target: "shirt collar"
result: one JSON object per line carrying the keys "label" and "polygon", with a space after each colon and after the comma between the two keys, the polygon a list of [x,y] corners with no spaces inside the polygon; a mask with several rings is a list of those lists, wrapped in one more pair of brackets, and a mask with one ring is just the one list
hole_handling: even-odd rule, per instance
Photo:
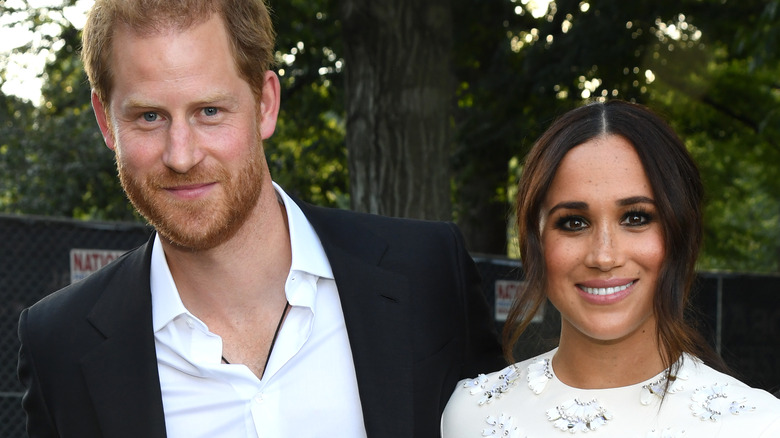
{"label": "shirt collar", "polygon": [[[330,279],[334,279],[332,270],[320,240],[312,226],[299,207],[275,181],[273,185],[278,197],[285,206],[288,222],[291,246],[292,262],[288,279],[297,273],[301,273],[314,278],[320,277]],[[183,314],[189,315],[195,318],[183,305],[168,265],[160,239],[156,234],[153,244],[150,275],[150,283],[152,299],[153,328],[156,333],[177,317]],[[314,296],[300,297],[290,297],[292,291],[286,286],[287,299],[294,305],[304,305],[313,307]]]}
{"label": "shirt collar", "polygon": [[311,274],[316,276],[330,279],[334,278],[331,267],[320,240],[314,229],[297,204],[284,191],[281,187],[274,183],[273,184],[277,194],[284,204],[287,214],[292,254],[291,271],[299,271]]}
{"label": "shirt collar", "polygon": [[152,252],[150,272],[150,281],[152,305],[153,329],[155,333],[163,328],[177,317],[183,314],[190,314],[183,304],[180,297],[165,257],[159,234],[157,234],[154,240]]}

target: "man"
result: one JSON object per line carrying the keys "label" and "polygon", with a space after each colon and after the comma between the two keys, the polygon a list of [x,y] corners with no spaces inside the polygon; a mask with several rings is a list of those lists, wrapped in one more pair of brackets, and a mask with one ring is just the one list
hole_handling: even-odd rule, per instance
{"label": "man", "polygon": [[458,379],[501,367],[500,351],[479,285],[475,267],[465,250],[460,233],[450,224],[396,219],[318,208],[293,200],[271,181],[261,142],[273,133],[279,106],[280,84],[272,70],[273,32],[263,0],[97,0],[84,29],[84,63],[93,89],[92,103],[107,146],[115,151],[120,180],[131,202],[157,230],[150,241],[89,278],[53,294],[21,314],[19,375],[27,390],[23,399],[29,435],[36,437],[380,437],[437,436],[441,413]]}

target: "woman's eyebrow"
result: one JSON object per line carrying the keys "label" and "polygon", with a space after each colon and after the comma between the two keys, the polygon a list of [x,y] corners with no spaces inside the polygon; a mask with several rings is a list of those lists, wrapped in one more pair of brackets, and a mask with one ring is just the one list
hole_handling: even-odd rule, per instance
{"label": "woman's eyebrow", "polygon": [[[556,211],[561,209],[580,210],[588,210],[589,206],[588,203],[581,201],[565,201],[557,204],[548,210],[547,214],[551,215]],[[634,196],[631,197],[620,199],[616,201],[616,205],[623,207],[638,204],[650,204],[655,205],[655,201],[649,197],[643,196]]]}
{"label": "woman's eyebrow", "polygon": [[556,211],[560,209],[583,210],[588,210],[589,206],[586,202],[578,201],[565,201],[560,203],[559,203],[554,206],[548,211],[547,215],[552,215]]}
{"label": "woman's eyebrow", "polygon": [[641,204],[646,203],[655,205],[655,201],[649,197],[643,196],[635,196],[618,200],[616,203],[619,206],[627,206],[637,204]]}

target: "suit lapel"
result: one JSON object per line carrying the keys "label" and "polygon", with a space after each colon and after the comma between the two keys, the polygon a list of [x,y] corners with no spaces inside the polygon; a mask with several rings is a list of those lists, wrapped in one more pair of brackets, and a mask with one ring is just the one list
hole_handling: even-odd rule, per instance
{"label": "suit lapel", "polygon": [[[411,311],[409,303],[407,279],[378,266],[388,246],[386,242],[358,224],[343,224],[341,212],[311,207],[296,200],[317,232],[331,264],[340,297],[354,362],[367,434],[372,437],[413,436],[413,383],[410,325]],[[107,285],[105,293],[94,307],[88,319],[107,339],[82,359],[84,374],[104,435],[112,437],[165,437],[165,426],[152,326],[149,274],[152,243],[151,239],[145,247],[130,254]]]}
{"label": "suit lapel", "polygon": [[341,302],[354,362],[367,434],[371,437],[390,437],[413,436],[413,389],[412,356],[410,328],[411,311],[409,304],[407,279],[378,266],[388,247],[388,243],[356,223],[344,224],[342,213],[335,210],[323,210],[298,202],[320,238],[332,268]]}
{"label": "suit lapel", "polygon": [[123,264],[117,268],[112,279],[108,282],[104,293],[94,307],[88,318],[95,328],[105,336],[105,340],[82,359],[82,366],[86,382],[104,435],[111,437],[165,437],[165,423],[153,335],[149,276],[152,240],[146,246],[129,254]]}

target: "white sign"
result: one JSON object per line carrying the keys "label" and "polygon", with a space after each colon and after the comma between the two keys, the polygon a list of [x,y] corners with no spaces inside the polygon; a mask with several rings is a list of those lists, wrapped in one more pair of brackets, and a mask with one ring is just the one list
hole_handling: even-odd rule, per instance
{"label": "white sign", "polygon": [[[510,309],[517,295],[521,292],[524,282],[511,280],[496,280],[494,293],[495,297],[495,321],[506,321]],[[539,308],[532,321],[534,323],[539,323],[543,321],[545,300]]]}
{"label": "white sign", "polygon": [[87,249],[70,249],[70,274],[71,284],[82,279],[106,265],[126,252],[126,250],[109,250]]}

